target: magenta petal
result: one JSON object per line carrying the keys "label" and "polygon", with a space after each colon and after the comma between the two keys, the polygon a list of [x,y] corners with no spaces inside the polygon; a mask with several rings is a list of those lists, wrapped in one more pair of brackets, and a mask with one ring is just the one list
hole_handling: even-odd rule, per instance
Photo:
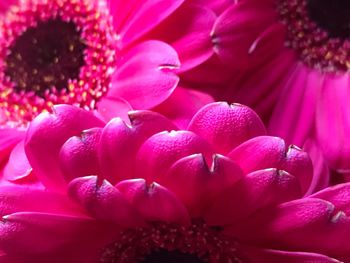
{"label": "magenta petal", "polygon": [[334,258],[331,258],[325,255],[315,253],[303,252],[295,252],[266,249],[264,249],[249,247],[244,246],[242,249],[244,249],[244,258],[252,262],[268,262],[275,263],[273,262],[294,263],[342,263]]}
{"label": "magenta petal", "polygon": [[157,179],[166,174],[169,168],[178,160],[186,156],[198,153],[202,153],[205,157],[210,162],[213,152],[209,144],[199,136],[189,131],[165,131],[154,135],[144,142],[137,155],[137,171],[136,175],[150,181],[157,181]]}
{"label": "magenta petal", "polygon": [[147,184],[145,180],[141,179],[135,179],[131,180],[123,181],[116,185],[116,188],[123,193],[126,198],[141,215],[146,220],[152,222],[171,222],[183,224],[185,225],[189,223],[189,216],[184,206],[173,193],[156,183]]}
{"label": "magenta petal", "polygon": [[81,213],[80,209],[69,199],[65,195],[40,189],[14,185],[9,186],[2,186],[0,189],[0,216],[2,216],[13,213],[18,212],[32,211],[37,212],[50,212],[54,213],[75,214],[77,215]]}
{"label": "magenta petal", "polygon": [[128,1],[118,0],[108,0],[109,6],[112,14],[115,29],[120,37],[120,43],[121,47],[125,46],[139,38],[156,26],[177,9],[185,0],[145,0],[132,0]]}
{"label": "magenta petal", "polygon": [[5,251],[13,253],[46,253],[56,249],[63,245],[79,239],[91,238],[88,230],[91,228],[93,221],[88,218],[55,214],[36,213],[34,212],[23,212],[21,213],[16,213],[5,216],[0,224],[0,246]]}
{"label": "magenta petal", "polygon": [[134,227],[142,224],[142,219],[137,214],[124,197],[115,187],[105,180],[100,183],[98,183],[96,176],[86,176],[88,177],[77,178],[72,181],[69,185],[68,191],[70,196],[79,203],[94,217],[100,220],[109,221],[121,227]]}
{"label": "magenta petal", "polygon": [[263,210],[255,214],[238,226],[233,227],[227,231],[243,240],[277,249],[281,249],[311,251],[318,253],[323,253],[336,255],[348,253],[350,246],[347,241],[350,233],[350,220],[343,212],[335,210],[335,207],[329,202],[315,198],[304,198],[281,204],[278,206]]}
{"label": "magenta petal", "polygon": [[177,129],[170,121],[163,116],[157,113],[149,111],[135,111],[129,113],[129,120],[130,124],[127,124],[119,118],[112,119],[103,129],[100,142],[99,153],[99,158],[101,170],[99,176],[105,178],[112,183],[114,183],[120,180],[134,177],[134,170],[136,165],[135,160],[136,155],[139,148],[146,139],[156,133],[165,130]]}
{"label": "magenta petal", "polygon": [[348,105],[350,97],[350,91],[349,87],[350,79],[346,73],[342,75],[331,75],[326,78],[324,82],[323,88],[320,93],[320,98],[317,104],[316,115],[316,133],[318,142],[323,151],[325,157],[331,168],[339,170],[350,170],[350,164],[349,160],[350,156],[350,142],[349,138],[350,130],[350,109]]}
{"label": "magenta petal", "polygon": [[202,214],[202,210],[219,194],[244,176],[239,166],[226,157],[219,155],[214,155],[212,165],[209,167],[202,154],[195,154],[183,158],[179,160],[170,168],[168,173],[160,178],[160,183],[176,194],[176,195],[187,208],[189,210],[192,217],[201,216]]}
{"label": "magenta petal", "polygon": [[63,144],[61,149],[59,153],[59,159],[62,170],[64,177],[67,182],[77,177],[98,174],[100,170],[99,165],[97,153],[98,146],[102,131],[102,128],[94,128],[87,130],[83,131],[80,136],[75,136],[70,138]]}
{"label": "magenta petal", "polygon": [[177,52],[181,62],[181,67],[178,72],[186,71],[202,63],[212,56],[213,52],[213,46],[211,36],[212,28],[216,18],[214,12],[202,5],[194,5],[188,4],[181,7],[163,22],[153,31],[147,37],[151,39],[159,39],[171,45]]}
{"label": "magenta petal", "polygon": [[133,110],[130,104],[125,100],[121,98],[101,98],[99,102],[97,104],[98,113],[104,121],[108,122],[110,120],[115,117],[119,117],[123,119],[123,120],[127,120],[128,118],[128,112],[132,110]]}
{"label": "magenta petal", "polygon": [[200,109],[190,122],[188,129],[189,130],[194,132],[210,142],[214,149],[219,153],[226,154],[238,145],[247,140],[257,136],[263,135],[266,133],[264,125],[256,113],[249,108],[240,104],[232,104],[230,105],[225,102],[218,102],[216,103],[212,103]]}
{"label": "magenta petal", "polygon": [[301,196],[300,186],[298,180],[293,176],[286,172],[273,169],[266,169],[250,173],[236,184],[232,186],[215,199],[206,212],[205,217],[206,222],[211,225],[239,225],[238,222],[243,220],[256,211],[265,207],[278,204],[287,201],[292,200]]}
{"label": "magenta petal", "polygon": [[27,132],[25,143],[25,149],[29,162],[38,178],[42,181],[45,186],[58,190],[64,188],[66,184],[62,173],[60,170],[58,158],[59,152],[61,147],[67,139],[75,135],[79,135],[83,130],[95,127],[100,127],[104,125],[102,121],[96,118],[92,113],[70,105],[59,105],[53,107],[53,114],[43,113],[32,121]]}
{"label": "magenta petal", "polygon": [[207,7],[213,10],[217,14],[219,14],[226,10],[229,6],[233,4],[234,1],[230,0],[190,0],[192,1],[187,1],[193,4],[202,5]]}
{"label": "magenta petal", "polygon": [[24,142],[23,140],[17,144],[12,151],[10,155],[9,159],[4,168],[4,170],[3,175],[6,180],[12,181],[16,181],[22,179],[24,179],[29,176],[32,171],[32,169],[25,154],[24,147]]}
{"label": "magenta petal", "polygon": [[304,148],[304,150],[308,153],[312,161],[313,167],[313,176],[309,189],[306,194],[308,195],[325,188],[329,186],[330,180],[330,171],[328,165],[327,165],[322,152],[313,140],[309,140],[305,143]]}
{"label": "magenta petal", "polygon": [[307,153],[297,147],[292,145],[286,148],[285,141],[278,137],[265,136],[261,136],[249,140],[240,145],[229,154],[230,158],[238,163],[245,172],[251,172],[257,170],[268,168],[276,168],[282,170],[284,170],[297,177],[300,183],[303,194],[307,192],[310,186],[313,176],[312,162]]}
{"label": "magenta petal", "polygon": [[16,144],[24,138],[25,133],[23,130],[19,130],[14,128],[4,128],[0,129],[0,164],[7,160],[8,157],[10,152]]}
{"label": "magenta petal", "polygon": [[330,202],[335,206],[337,210],[340,210],[348,214],[350,213],[350,183],[344,183],[346,184],[341,184],[330,187],[320,191],[310,196],[311,197],[322,199]]}
{"label": "magenta petal", "polygon": [[121,60],[117,62],[117,69],[112,78],[112,85],[107,94],[107,98],[121,98],[129,102],[134,109],[148,109],[159,104],[169,97],[174,90],[180,78],[175,73],[175,69],[180,67],[180,63],[176,51],[170,46],[163,42],[151,40],[137,45],[123,55]]}
{"label": "magenta petal", "polygon": [[[170,97],[162,103],[151,110],[161,113],[171,120],[181,129],[186,129],[188,125],[192,118],[197,112],[200,109],[205,105],[214,101],[214,100],[209,94],[202,92],[185,88],[177,87]],[[179,104],[182,107],[178,107]],[[186,101],[186,103],[182,102]]]}
{"label": "magenta petal", "polygon": [[249,140],[243,143],[229,153],[229,157],[233,160],[238,163],[245,173],[247,173],[267,168],[277,168],[286,155],[286,148],[285,143],[283,139],[277,137],[267,136],[260,136]]}
{"label": "magenta petal", "polygon": [[[215,51],[224,62],[229,65],[238,69],[244,67],[252,66],[249,62],[250,57],[250,48],[263,31],[264,30],[273,24],[278,21],[277,13],[274,6],[268,4],[264,1],[257,2],[249,1],[238,1],[238,3],[233,5],[220,15],[215,24],[213,30],[213,41],[215,45]],[[270,53],[271,46],[266,45],[264,49],[265,52],[261,51],[263,53]],[[272,49],[282,48],[277,46]]]}

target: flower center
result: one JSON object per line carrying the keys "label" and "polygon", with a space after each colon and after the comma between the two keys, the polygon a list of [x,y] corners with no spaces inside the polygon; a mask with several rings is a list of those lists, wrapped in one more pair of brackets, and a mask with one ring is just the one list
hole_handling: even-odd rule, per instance
{"label": "flower center", "polygon": [[277,9],[281,18],[281,22],[285,24],[287,30],[286,41],[286,45],[297,52],[301,61],[309,67],[321,70],[323,72],[344,72],[350,70],[350,2],[341,0],[278,0]]}
{"label": "flower center", "polygon": [[210,228],[202,222],[196,222],[188,227],[180,226],[175,224],[155,223],[149,227],[136,229],[129,229],[122,233],[120,239],[103,250],[100,263],[156,263],[160,262],[179,263],[194,263],[211,262],[215,263],[226,262],[238,263],[243,261],[239,260],[236,241],[225,236],[220,232],[214,229]]}
{"label": "flower center", "polygon": [[318,25],[329,33],[330,37],[339,38],[346,38],[350,36],[350,1],[338,0],[307,0],[307,8],[311,19],[317,23]]}
{"label": "flower center", "polygon": [[79,76],[80,69],[84,63],[84,53],[85,46],[80,38],[80,34],[76,29],[74,23],[70,22],[65,22],[59,19],[39,23],[36,27],[27,29],[21,36],[16,39],[14,44],[10,49],[10,53],[6,59],[6,63],[7,67],[5,73],[15,85],[14,89],[17,93],[24,89],[27,92],[32,91],[40,97],[44,97],[44,93],[52,87],[56,87],[59,90],[68,88],[68,79],[77,79]]}
{"label": "flower center", "polygon": [[88,110],[96,109],[96,103],[108,92],[111,74],[114,70],[115,64],[116,37],[107,7],[100,0],[18,0],[6,13],[0,23],[0,126],[26,126],[35,116],[44,111],[50,111],[53,104],[72,104]]}

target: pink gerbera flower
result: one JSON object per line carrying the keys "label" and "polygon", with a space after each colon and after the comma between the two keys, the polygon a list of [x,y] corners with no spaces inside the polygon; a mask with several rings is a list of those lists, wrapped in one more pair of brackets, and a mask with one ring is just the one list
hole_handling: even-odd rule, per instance
{"label": "pink gerbera flower", "polygon": [[149,111],[130,111],[128,122],[116,117],[106,124],[90,112],[68,105],[55,106],[53,114],[43,113],[32,122],[27,133],[25,144],[26,154],[38,180],[37,185],[0,185],[0,192],[0,241],[1,261],[7,263],[36,262],[222,262],[339,262],[349,256],[349,219],[346,214],[349,209],[349,184],[340,185],[309,196],[315,189],[317,178],[312,178],[312,167],[307,154],[294,146],[287,147],[281,138],[265,136],[265,128],[256,114],[248,108],[239,104],[213,103],[203,108],[194,116],[186,130],[178,130],[172,122],[160,114]]}
{"label": "pink gerbera flower", "polygon": [[[156,107],[158,111],[163,111],[179,123],[186,123],[200,106],[212,100],[209,96],[180,87],[174,91],[179,81],[179,74],[197,66],[205,61],[213,54],[210,37],[210,31],[215,19],[215,13],[209,8],[211,2],[207,3],[208,8],[180,0],[170,1],[112,1],[108,3],[104,1],[88,0],[75,1],[71,0],[20,0],[1,3],[0,43],[0,160],[7,159],[1,152],[7,152],[23,135],[22,131],[35,116],[44,111],[49,111],[54,104],[64,103],[78,106],[87,110],[96,111],[107,120],[116,115],[124,113],[132,109],[148,109]],[[184,99],[195,102],[184,105],[185,110],[177,112],[171,107]]]}
{"label": "pink gerbera flower", "polygon": [[272,133],[285,138],[288,142],[301,145],[310,139],[321,148],[329,166],[335,170],[345,172],[350,169],[350,142],[348,138],[350,131],[350,109],[348,105],[350,90],[349,82],[350,56],[349,1],[277,0],[243,0],[234,4],[219,17],[214,27],[213,34],[217,53],[223,61],[238,73],[231,80],[231,85],[222,96],[231,100],[239,101],[252,106],[269,121],[269,129]]}

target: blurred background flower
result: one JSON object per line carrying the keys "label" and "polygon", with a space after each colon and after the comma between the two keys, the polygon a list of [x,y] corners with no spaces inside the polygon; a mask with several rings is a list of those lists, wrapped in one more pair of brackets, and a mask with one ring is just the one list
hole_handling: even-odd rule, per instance
{"label": "blurred background flower", "polygon": [[213,31],[213,39],[217,55],[231,71],[231,76],[221,81],[217,79],[217,85],[208,88],[215,98],[241,102],[254,108],[268,125],[269,133],[284,137],[287,142],[301,146],[305,143],[312,144],[314,148],[320,148],[329,168],[340,173],[348,173],[350,168],[350,142],[348,138],[350,131],[350,109],[348,105],[350,90],[349,86],[350,48],[349,13],[350,7],[349,2],[345,1],[281,0],[242,0],[235,3],[225,10],[216,21]]}
{"label": "blurred background flower", "polygon": [[[50,110],[54,104],[67,103],[91,110],[106,120],[118,115],[124,115],[131,109],[152,109],[163,113],[171,118],[179,125],[186,125],[195,112],[203,105],[213,100],[209,95],[178,86],[181,74],[200,65],[213,55],[210,33],[216,17],[215,10],[219,10],[224,3],[217,6],[214,0],[200,6],[193,1],[176,0],[172,1],[119,1],[73,0],[20,0],[1,4],[0,41],[0,163],[4,163],[8,157],[8,152],[22,139],[28,123],[41,112]],[[178,104],[187,101],[180,111]]]}

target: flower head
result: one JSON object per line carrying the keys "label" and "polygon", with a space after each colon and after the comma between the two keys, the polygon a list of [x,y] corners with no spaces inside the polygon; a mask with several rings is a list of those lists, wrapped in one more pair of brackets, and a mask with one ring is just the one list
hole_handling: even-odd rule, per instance
{"label": "flower head", "polygon": [[350,49],[349,16],[349,5],[347,1],[279,0],[249,1],[237,2],[220,15],[214,27],[213,33],[216,52],[223,62],[238,74],[234,77],[225,82],[226,88],[221,92],[221,96],[229,100],[234,100],[251,106],[269,123],[268,128],[270,132],[286,139],[288,143],[300,145],[311,143],[320,149],[329,167],[340,172],[345,172],[350,168],[348,160],[350,155],[350,146],[346,138],[349,133],[350,122],[348,102],[349,92],[349,53]]}
{"label": "flower head", "polygon": [[344,242],[349,234],[347,206],[348,185],[342,185],[308,196],[314,190],[311,163],[306,153],[293,146],[287,147],[282,139],[265,135],[265,129],[260,119],[251,109],[239,104],[214,103],[206,106],[197,112],[186,130],[180,130],[169,120],[160,114],[149,111],[130,111],[128,122],[116,117],[106,124],[91,113],[72,106],[60,105],[54,108],[53,114],[43,113],[32,122],[27,132],[25,144],[26,155],[39,184],[0,185],[0,202],[2,221],[0,225],[0,246],[3,262],[21,262],[26,261],[40,262],[56,260],[60,262],[165,262],[172,258],[185,262],[266,262],[292,261],[338,262],[330,257],[341,259],[348,256],[348,242]]}

